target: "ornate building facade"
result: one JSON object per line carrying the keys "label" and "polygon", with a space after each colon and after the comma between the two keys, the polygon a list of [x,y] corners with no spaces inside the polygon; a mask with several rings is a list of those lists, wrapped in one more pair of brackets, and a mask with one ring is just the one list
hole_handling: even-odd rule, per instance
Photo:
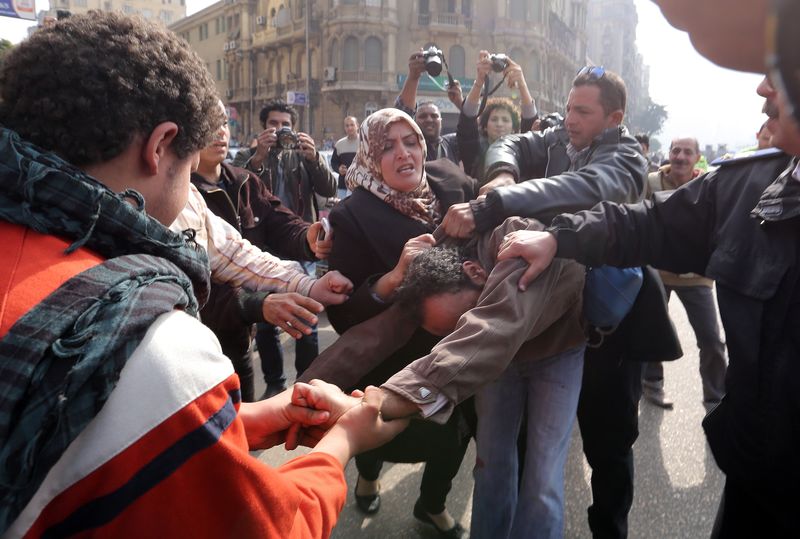
{"label": "ornate building facade", "polygon": [[[587,0],[495,0],[481,3],[473,0],[225,0],[171,26],[197,48],[218,80],[222,97],[237,117],[241,130],[236,136],[243,139],[259,131],[258,112],[266,99],[294,97],[300,104],[300,127],[319,140],[326,136],[342,136],[342,119],[349,114],[362,119],[374,110],[392,105],[407,75],[409,55],[434,43],[442,51],[452,74],[460,80],[465,93],[471,87],[478,51],[504,52],[521,64],[540,111],[562,111],[573,76],[586,60],[587,43],[586,24]],[[458,115],[443,89],[445,78],[430,79],[423,75],[417,99],[434,100],[442,108],[446,126],[454,126]],[[221,16],[226,22],[223,39],[208,51],[199,39],[202,26]],[[514,96],[505,86],[496,95]]]}

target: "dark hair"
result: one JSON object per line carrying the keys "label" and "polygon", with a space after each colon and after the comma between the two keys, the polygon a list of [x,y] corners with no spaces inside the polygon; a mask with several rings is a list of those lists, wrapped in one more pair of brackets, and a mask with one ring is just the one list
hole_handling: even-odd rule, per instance
{"label": "dark hair", "polygon": [[466,288],[480,289],[464,272],[462,266],[463,262],[474,258],[472,250],[463,248],[443,247],[435,247],[419,253],[409,265],[404,279],[396,293],[395,301],[401,309],[406,310],[419,319],[421,314],[420,310],[424,299],[437,294],[458,292]]}
{"label": "dark hair", "polygon": [[604,70],[603,76],[598,78],[593,73],[586,73],[576,76],[571,86],[575,88],[580,86],[593,85],[598,87],[600,91],[600,100],[606,116],[617,110],[625,111],[626,107],[627,94],[626,85],[620,76],[609,70]]}
{"label": "dark hair", "polygon": [[637,134],[633,137],[641,144],[646,144],[649,148],[650,142],[650,136],[644,133],[639,133],[641,134]]}
{"label": "dark hair", "polygon": [[506,110],[511,115],[513,128],[513,132],[518,132],[520,125],[520,113],[518,108],[511,99],[504,97],[494,97],[488,99],[484,110],[479,119],[479,124],[481,132],[485,135],[490,115],[496,109]]}
{"label": "dark hair", "polygon": [[294,107],[290,106],[282,99],[274,99],[266,102],[265,106],[260,110],[259,118],[262,126],[266,129],[266,125],[270,112],[276,111],[290,114],[293,129],[297,128],[297,113]]}
{"label": "dark hair", "polygon": [[218,128],[225,121],[223,111],[219,107],[214,83],[204,63],[185,41],[159,24],[110,12],[91,11],[87,14],[73,16],[41,29],[7,53],[0,71],[0,122],[23,137],[79,166],[104,162],[121,154],[137,136],[148,136],[156,126],[167,121],[175,122],[180,128],[170,147],[180,159],[207,146]]}

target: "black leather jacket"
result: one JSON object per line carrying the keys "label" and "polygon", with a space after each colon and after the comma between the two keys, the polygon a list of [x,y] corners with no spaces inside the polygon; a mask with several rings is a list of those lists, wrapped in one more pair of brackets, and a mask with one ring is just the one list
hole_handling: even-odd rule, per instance
{"label": "black leather jacket", "polygon": [[486,159],[486,178],[490,180],[501,172],[510,172],[519,183],[490,191],[485,199],[471,202],[478,233],[495,227],[511,216],[533,217],[545,223],[560,213],[589,209],[603,200],[622,203],[639,201],[643,195],[647,172],[647,161],[641,153],[639,144],[623,126],[607,129],[594,140],[588,149],[581,153],[574,168],[567,152],[568,137],[564,127],[551,128],[542,133],[529,132],[504,137],[490,146]]}
{"label": "black leather jacket", "polygon": [[694,272],[716,280],[718,305],[726,335],[730,362],[726,379],[727,395],[703,422],[715,460],[729,478],[782,484],[793,492],[800,477],[797,450],[800,445],[800,223],[800,182],[790,175],[797,163],[782,155],[725,163],[717,170],[684,185],[666,198],[656,195],[655,201],[632,205],[603,204],[590,211],[556,217],[552,224],[558,239],[557,257],[573,258],[584,264],[610,264],[620,266],[647,264],[679,273]]}

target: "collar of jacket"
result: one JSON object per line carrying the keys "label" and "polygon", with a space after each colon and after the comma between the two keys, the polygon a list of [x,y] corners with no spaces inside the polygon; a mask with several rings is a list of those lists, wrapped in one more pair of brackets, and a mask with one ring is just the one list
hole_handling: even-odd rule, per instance
{"label": "collar of jacket", "polygon": [[148,254],[165,258],[183,270],[191,280],[199,303],[203,304],[208,297],[210,273],[207,254],[192,241],[193,233],[175,234],[145,212],[145,201],[141,194],[133,190],[115,193],[98,181],[54,154],[46,152],[21,138],[14,131],[0,127],[0,219],[25,226],[43,234],[55,235],[73,241],[66,253],[85,247],[107,258],[131,254]]}
{"label": "collar of jacket", "polygon": [[792,174],[798,165],[798,160],[796,156],[780,176],[764,190],[759,201],[751,213],[751,217],[759,219],[765,222],[772,222],[785,221],[800,216],[800,181],[795,180]]}

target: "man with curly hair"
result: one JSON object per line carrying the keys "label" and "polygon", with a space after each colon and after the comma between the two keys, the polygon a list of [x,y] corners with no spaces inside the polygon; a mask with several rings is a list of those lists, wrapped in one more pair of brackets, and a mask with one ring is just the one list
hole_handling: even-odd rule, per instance
{"label": "man with curly hair", "polygon": [[[342,468],[353,453],[385,443],[403,424],[383,424],[379,415],[381,392],[369,388],[362,399],[351,398],[329,384],[299,385],[268,402],[240,403],[239,381],[214,336],[195,316],[208,292],[208,259],[187,234],[176,234],[167,229],[187,202],[190,172],[197,166],[198,154],[224,120],[211,79],[199,57],[179,38],[156,24],[118,14],[93,12],[61,21],[37,32],[6,55],[0,74],[0,239],[6,255],[0,282],[0,534],[11,536],[63,536],[79,534],[109,537],[228,535],[280,537],[328,536],[347,495]],[[247,452],[284,442],[291,446],[299,441],[318,442],[313,452],[272,470]],[[306,438],[289,429],[295,423],[324,426],[322,437]]]}

